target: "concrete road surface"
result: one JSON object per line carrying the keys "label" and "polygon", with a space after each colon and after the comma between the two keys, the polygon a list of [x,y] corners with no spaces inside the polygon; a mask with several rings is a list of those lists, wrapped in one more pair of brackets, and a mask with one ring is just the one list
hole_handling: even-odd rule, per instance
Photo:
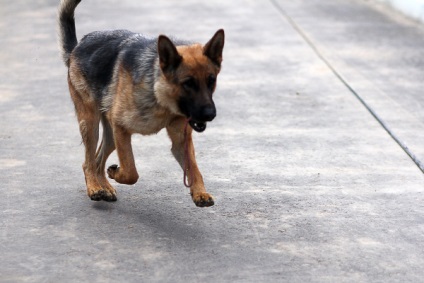
{"label": "concrete road surface", "polygon": [[[227,31],[223,67],[215,97],[219,115],[203,134],[195,134],[197,158],[209,192],[215,196],[215,207],[196,208],[182,182],[182,172],[170,153],[170,142],[164,131],[150,137],[134,136],[133,145],[140,180],[133,186],[116,184],[118,199],[117,203],[93,202],[86,195],[82,169],[83,149],[73,108],[67,88],[66,69],[60,59],[57,45],[55,16],[58,0],[6,1],[0,5],[0,184],[0,282],[424,282],[424,176],[419,167],[424,161],[424,27],[382,6],[363,0],[289,1],[280,0],[262,1],[193,1],[83,0],[76,12],[78,38],[93,30],[124,28],[150,35],[166,34],[205,43],[219,27]],[[107,164],[117,163],[117,157],[113,154]]]}

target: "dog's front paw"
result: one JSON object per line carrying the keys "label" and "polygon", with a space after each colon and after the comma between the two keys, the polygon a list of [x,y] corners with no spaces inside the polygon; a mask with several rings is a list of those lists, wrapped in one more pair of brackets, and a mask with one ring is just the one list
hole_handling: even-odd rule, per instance
{"label": "dog's front paw", "polygon": [[214,200],[213,198],[210,194],[206,193],[199,193],[197,194],[193,194],[192,197],[193,201],[197,207],[209,207],[214,205]]}
{"label": "dog's front paw", "polygon": [[107,171],[109,178],[113,179],[117,182],[123,184],[132,185],[136,183],[139,177],[137,172],[135,170],[133,171],[127,172],[123,171],[121,167],[117,167],[119,166],[115,164],[110,166],[107,170]]}

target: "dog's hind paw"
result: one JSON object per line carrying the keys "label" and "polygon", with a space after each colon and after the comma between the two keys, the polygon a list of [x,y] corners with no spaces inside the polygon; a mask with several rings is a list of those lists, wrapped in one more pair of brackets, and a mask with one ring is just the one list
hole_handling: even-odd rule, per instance
{"label": "dog's hind paw", "polygon": [[116,201],[117,199],[116,193],[112,193],[104,189],[100,189],[100,190],[94,192],[90,194],[89,195],[90,199],[94,201],[100,201],[102,200],[110,202]]}
{"label": "dog's hind paw", "polygon": [[212,196],[210,194],[206,193],[201,193],[199,194],[194,194],[192,197],[193,201],[197,207],[209,207],[214,205],[214,200]]}

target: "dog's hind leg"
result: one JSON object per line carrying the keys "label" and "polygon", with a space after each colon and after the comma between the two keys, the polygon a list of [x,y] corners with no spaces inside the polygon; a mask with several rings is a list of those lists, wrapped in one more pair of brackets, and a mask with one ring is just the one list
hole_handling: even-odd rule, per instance
{"label": "dog's hind leg", "polygon": [[82,167],[85,175],[88,196],[93,200],[100,201],[98,200],[112,201],[116,200],[116,195],[114,195],[108,190],[103,188],[98,178],[96,162],[95,158],[97,145],[98,141],[99,131],[100,113],[95,101],[91,99],[89,93],[83,89],[77,90],[69,77],[68,79],[70,92],[72,99],[74,103],[82,139],[85,149],[85,160]]}
{"label": "dog's hind leg", "polygon": [[97,173],[98,179],[103,188],[109,191],[116,200],[116,191],[106,178],[105,171],[105,164],[110,154],[115,150],[115,146],[112,129],[109,123],[104,115],[102,115],[101,120],[103,128],[103,135],[101,143],[96,154],[96,163]]}
{"label": "dog's hind leg", "polygon": [[[195,153],[194,146],[192,140],[192,128],[187,129],[187,138],[185,141],[184,134],[184,130],[185,124],[184,117],[173,121],[167,128],[168,134],[172,142],[172,146],[171,150],[173,155],[180,165],[184,171],[185,147],[186,145],[188,148],[188,157],[187,159],[190,163],[190,167],[189,167],[192,172],[186,172],[189,179],[189,183],[191,183],[190,190],[193,202],[200,207],[206,207],[214,205],[214,200],[212,196],[208,193],[207,193],[204,185],[203,178],[198,168],[197,163],[195,159]],[[187,142],[187,145],[184,143]]]}

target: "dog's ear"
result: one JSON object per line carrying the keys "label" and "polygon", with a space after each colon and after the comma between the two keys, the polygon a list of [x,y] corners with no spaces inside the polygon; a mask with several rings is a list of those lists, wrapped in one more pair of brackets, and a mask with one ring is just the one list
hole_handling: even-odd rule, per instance
{"label": "dog's ear", "polygon": [[204,47],[203,50],[204,55],[206,56],[214,63],[219,67],[221,66],[222,58],[222,53],[224,45],[225,38],[225,34],[223,29],[219,29],[215,34],[207,43]]}
{"label": "dog's ear", "polygon": [[158,50],[160,65],[161,68],[164,73],[167,73],[174,70],[178,67],[182,60],[182,58],[179,54],[175,46],[168,37],[164,36],[165,35],[160,35],[158,39]]}

